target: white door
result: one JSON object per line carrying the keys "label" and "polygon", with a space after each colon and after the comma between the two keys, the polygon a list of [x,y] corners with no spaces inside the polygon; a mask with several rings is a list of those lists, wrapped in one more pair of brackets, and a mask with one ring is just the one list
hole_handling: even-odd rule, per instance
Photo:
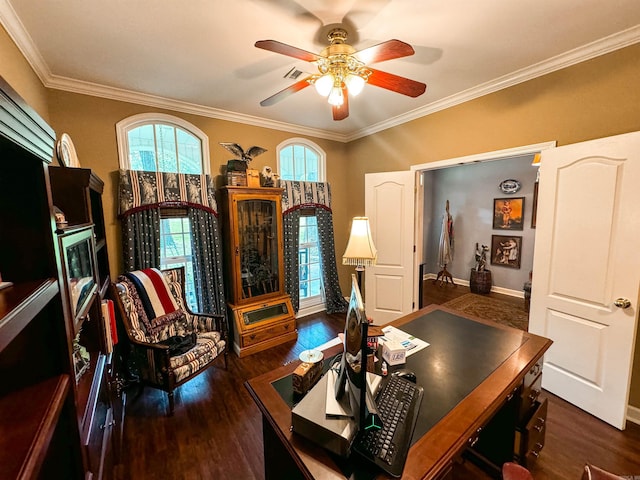
{"label": "white door", "polygon": [[529,331],[551,338],[554,342],[544,359],[543,388],[574,404],[619,429],[624,429],[637,324],[640,272],[640,133],[636,132],[547,150],[542,153]]}
{"label": "white door", "polygon": [[367,313],[377,325],[386,323],[413,311],[414,271],[414,215],[415,201],[414,196],[415,172],[414,171],[365,174],[365,214],[369,218],[374,244],[377,249],[377,265],[365,269],[365,300]]}

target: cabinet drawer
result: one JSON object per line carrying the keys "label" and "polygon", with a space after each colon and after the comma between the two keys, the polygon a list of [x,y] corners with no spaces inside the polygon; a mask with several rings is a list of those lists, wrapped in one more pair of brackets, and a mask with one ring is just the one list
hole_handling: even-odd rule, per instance
{"label": "cabinet drawer", "polygon": [[525,380],[521,394],[520,406],[518,416],[518,423],[524,422],[530,415],[533,408],[534,408],[541,391],[542,374],[540,372],[535,378],[527,384],[526,379]]}
{"label": "cabinet drawer", "polygon": [[269,327],[264,329],[252,331],[245,334],[241,335],[240,340],[241,338],[242,347],[251,346],[278,336],[293,332],[296,330],[295,319],[291,319],[283,323],[272,325]]}
{"label": "cabinet drawer", "polygon": [[523,387],[526,388],[532,385],[532,384],[539,376],[542,371],[543,365],[543,357],[541,357],[534,366],[532,366],[528,373],[524,376]]}
{"label": "cabinet drawer", "polygon": [[526,425],[519,427],[516,432],[515,451],[522,465],[528,468],[536,461],[545,443],[547,408],[547,398],[542,403],[535,402],[536,408]]}

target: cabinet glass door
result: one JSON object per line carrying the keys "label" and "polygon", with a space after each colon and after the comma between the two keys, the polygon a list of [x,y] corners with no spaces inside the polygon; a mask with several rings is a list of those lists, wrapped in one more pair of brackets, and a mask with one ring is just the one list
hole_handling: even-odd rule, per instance
{"label": "cabinet glass door", "polygon": [[250,199],[237,201],[237,214],[239,245],[239,252],[241,275],[241,298],[246,299],[269,294],[279,292],[279,265],[277,205],[275,200],[261,199]]}

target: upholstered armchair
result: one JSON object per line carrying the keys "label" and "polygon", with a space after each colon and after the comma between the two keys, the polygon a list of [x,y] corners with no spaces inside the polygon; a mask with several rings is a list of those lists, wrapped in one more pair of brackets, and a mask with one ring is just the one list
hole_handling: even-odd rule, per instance
{"label": "upholstered armchair", "polygon": [[224,315],[194,313],[188,307],[183,290],[184,280],[184,267],[165,270],[151,269],[130,272],[120,276],[114,284],[114,300],[130,346],[125,353],[129,355],[128,364],[133,364],[141,384],[167,391],[169,403],[169,415],[174,414],[174,390],[212,365],[216,358],[223,356],[225,368],[227,368],[227,327]]}

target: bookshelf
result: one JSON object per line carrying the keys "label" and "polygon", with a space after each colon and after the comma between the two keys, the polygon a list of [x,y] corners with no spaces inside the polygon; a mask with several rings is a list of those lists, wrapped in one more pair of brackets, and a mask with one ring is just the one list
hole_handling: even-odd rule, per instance
{"label": "bookshelf", "polygon": [[71,361],[71,339],[64,295],[60,287],[62,283],[60,257],[54,232],[54,221],[48,172],[55,145],[55,132],[20,97],[4,80],[0,78],[0,210],[0,271],[4,280],[14,284],[0,291],[0,424],[0,478],[83,478],[85,474],[84,457],[77,420],[73,369]]}

